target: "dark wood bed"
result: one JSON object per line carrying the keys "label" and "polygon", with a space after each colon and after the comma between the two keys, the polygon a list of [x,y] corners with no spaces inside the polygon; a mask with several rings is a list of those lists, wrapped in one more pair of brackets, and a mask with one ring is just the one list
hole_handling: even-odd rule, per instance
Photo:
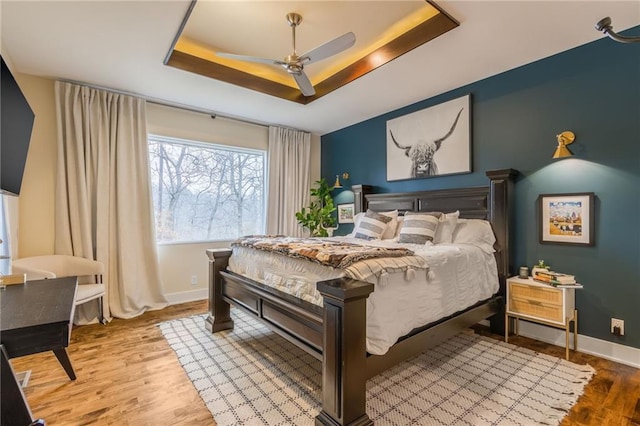
{"label": "dark wood bed", "polygon": [[402,338],[384,355],[371,355],[366,352],[366,299],[374,289],[373,284],[349,278],[342,278],[318,282],[317,288],[324,298],[324,307],[317,306],[227,270],[231,249],[212,249],[206,251],[209,259],[209,315],[205,321],[207,329],[213,333],[233,328],[233,321],[230,315],[230,303],[262,321],[274,331],[322,361],[322,410],[316,418],[316,425],[368,425],[372,423],[366,412],[366,380],[387,369],[434,346],[462,330],[484,319],[490,318],[492,329],[501,334],[504,327],[504,292],[506,280],[512,270],[510,263],[511,218],[514,182],[518,172],[512,169],[488,171],[489,186],[402,193],[373,194],[369,185],[353,185],[356,212],[370,210],[379,211],[460,211],[460,217],[490,220],[497,240],[495,245],[500,289],[495,295],[461,312],[414,330]]}

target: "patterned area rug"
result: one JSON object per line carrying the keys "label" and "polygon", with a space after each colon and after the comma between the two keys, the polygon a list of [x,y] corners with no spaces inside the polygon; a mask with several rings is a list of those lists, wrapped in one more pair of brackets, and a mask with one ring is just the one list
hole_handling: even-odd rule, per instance
{"label": "patterned area rug", "polygon": [[[367,384],[367,413],[376,425],[557,425],[575,403],[594,373],[590,366],[582,366],[560,359],[473,334],[461,333],[440,345],[369,380]],[[320,409],[321,381],[321,363],[244,313],[235,308],[232,314],[235,324],[234,330],[211,334],[204,329],[204,316],[197,316],[161,323],[160,328],[218,425],[312,425]]]}

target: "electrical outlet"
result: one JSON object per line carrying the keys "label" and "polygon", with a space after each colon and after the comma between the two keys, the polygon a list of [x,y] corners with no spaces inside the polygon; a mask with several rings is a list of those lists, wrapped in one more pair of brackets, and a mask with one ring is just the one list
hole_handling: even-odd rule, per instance
{"label": "electrical outlet", "polygon": [[[617,335],[623,336],[624,334],[624,320],[620,319],[612,318],[611,321],[611,333]],[[618,331],[616,328],[619,328],[619,333]]]}
{"label": "electrical outlet", "polygon": [[191,285],[197,285],[198,279],[197,275],[192,275],[191,280]]}

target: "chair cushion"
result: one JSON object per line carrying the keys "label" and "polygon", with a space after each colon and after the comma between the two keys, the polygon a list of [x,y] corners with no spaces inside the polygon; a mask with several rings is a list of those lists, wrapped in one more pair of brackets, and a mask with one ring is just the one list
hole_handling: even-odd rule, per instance
{"label": "chair cushion", "polygon": [[78,305],[97,298],[103,296],[105,293],[105,284],[82,284],[78,285],[75,302],[76,305]]}

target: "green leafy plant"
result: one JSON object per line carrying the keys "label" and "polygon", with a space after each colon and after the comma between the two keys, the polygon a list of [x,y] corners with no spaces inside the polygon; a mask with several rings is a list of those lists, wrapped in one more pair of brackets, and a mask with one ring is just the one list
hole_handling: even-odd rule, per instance
{"label": "green leafy plant", "polygon": [[309,229],[311,236],[325,237],[328,236],[327,227],[334,227],[337,223],[332,213],[336,210],[330,193],[332,189],[323,178],[315,182],[316,187],[312,188],[310,192],[312,200],[309,206],[303,208],[295,214],[298,222],[305,228]]}
{"label": "green leafy plant", "polygon": [[542,259],[538,260],[538,264],[534,266],[542,269],[551,269],[549,265],[545,264],[544,260],[540,260]]}

